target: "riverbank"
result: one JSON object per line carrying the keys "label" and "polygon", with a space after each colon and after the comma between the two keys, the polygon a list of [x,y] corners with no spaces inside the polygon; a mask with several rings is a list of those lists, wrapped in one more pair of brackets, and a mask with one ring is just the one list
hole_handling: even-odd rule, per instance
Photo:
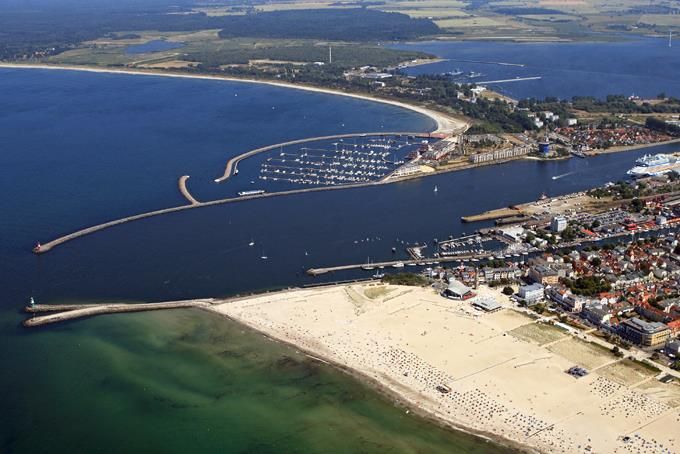
{"label": "riverbank", "polygon": [[624,146],[613,147],[606,149],[600,149],[594,150],[587,152],[587,156],[595,156],[603,154],[609,154],[613,153],[630,151],[653,147],[658,146],[675,144],[680,143],[680,138],[666,141],[653,143]]}
{"label": "riverbank", "polygon": [[451,134],[464,131],[469,127],[469,123],[441,112],[424,107],[399,101],[361,94],[346,92],[306,85],[254,79],[238,78],[218,75],[196,74],[155,70],[104,68],[89,66],[34,64],[33,64],[0,63],[0,68],[21,69],[39,69],[89,72],[134,75],[156,76],[237,82],[261,84],[278,87],[295,89],[318,93],[342,96],[368,101],[378,102],[410,110],[426,116],[433,120],[438,127],[432,133],[441,134]]}
{"label": "riverbank", "polygon": [[[508,300],[495,290],[484,288],[478,290],[481,296],[501,301],[506,308],[492,314],[482,313],[472,308],[469,302],[456,302],[443,298],[430,289],[367,283],[274,293],[215,304],[207,309],[244,324],[275,340],[287,343],[353,374],[364,377],[377,387],[444,424],[508,444],[542,452],[582,452],[587,445],[595,452],[635,448],[645,443],[672,450],[679,448],[672,435],[678,431],[680,388],[662,384],[649,376],[638,376],[607,350],[593,346],[560,329],[542,323],[510,307]],[[564,372],[577,363],[592,371],[588,376],[576,379]]]}

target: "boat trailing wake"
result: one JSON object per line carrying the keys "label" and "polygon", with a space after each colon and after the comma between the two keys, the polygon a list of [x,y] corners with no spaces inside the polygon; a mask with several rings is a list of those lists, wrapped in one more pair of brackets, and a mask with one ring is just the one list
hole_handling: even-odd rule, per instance
{"label": "boat trailing wake", "polygon": [[569,172],[564,174],[553,176],[552,175],[552,180],[557,180],[567,176],[569,176],[575,173],[576,172]]}

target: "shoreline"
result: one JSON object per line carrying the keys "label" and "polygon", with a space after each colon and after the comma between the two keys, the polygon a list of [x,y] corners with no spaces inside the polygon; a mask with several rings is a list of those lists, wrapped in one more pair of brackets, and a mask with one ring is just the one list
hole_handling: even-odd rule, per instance
{"label": "shoreline", "polygon": [[430,132],[437,134],[452,134],[459,130],[464,130],[469,127],[470,123],[429,108],[399,101],[376,97],[365,94],[347,92],[301,84],[296,84],[258,79],[239,78],[235,77],[206,74],[195,74],[157,70],[129,69],[131,68],[120,69],[108,67],[101,68],[93,66],[61,65],[53,65],[42,63],[14,63],[0,62],[0,68],[15,69],[34,69],[89,72],[96,73],[167,77],[235,82],[266,85],[275,87],[301,90],[309,92],[341,96],[367,101],[377,102],[409,110],[425,116],[434,121],[436,125],[436,129]]}
{"label": "shoreline", "polygon": [[[472,309],[469,302],[447,300],[428,288],[396,286],[368,282],[327,286],[254,296],[236,301],[224,299],[202,309],[224,317],[360,380],[402,407],[437,425],[523,452],[583,452],[583,446],[592,446],[592,452],[610,452],[614,447],[627,450],[625,435],[635,432],[642,443],[653,439],[672,450],[676,447],[672,428],[679,413],[677,404],[658,397],[659,387],[652,375],[637,376],[635,371],[628,369],[626,379],[618,382],[615,374],[626,368],[621,359],[567,331],[547,325],[515,308],[494,289],[479,287],[479,296],[496,298],[504,308],[497,313],[483,313]],[[592,371],[588,377],[576,380],[563,371],[578,363]],[[632,417],[627,415],[639,405],[650,409]],[[606,429],[594,434],[590,427],[606,422]],[[443,392],[434,385],[446,385],[450,391]]]}
{"label": "shoreline", "polygon": [[680,138],[659,142],[636,145],[622,146],[613,147],[606,149],[597,149],[590,152],[586,152],[586,157],[608,154],[631,151],[659,146],[669,145],[676,144],[680,143]]}
{"label": "shoreline", "polygon": [[[476,430],[461,423],[449,420],[438,414],[419,407],[418,403],[408,398],[392,387],[360,370],[341,363],[318,351],[303,347],[290,340],[276,335],[218,310],[212,305],[206,306],[196,306],[196,308],[228,320],[242,327],[260,335],[271,341],[288,347],[300,352],[310,359],[331,367],[335,370],[347,375],[369,387],[380,395],[389,399],[395,407],[403,408],[429,423],[434,424],[447,430],[451,430],[475,437],[481,440],[515,450],[519,452],[540,453],[531,446],[523,444],[515,440],[506,438],[491,432]],[[255,294],[248,296],[225,300],[220,304],[227,304],[260,296],[260,294]],[[321,290],[347,286],[347,284],[331,284],[317,287],[315,289]],[[293,288],[274,293],[288,293],[305,290],[300,288]]]}

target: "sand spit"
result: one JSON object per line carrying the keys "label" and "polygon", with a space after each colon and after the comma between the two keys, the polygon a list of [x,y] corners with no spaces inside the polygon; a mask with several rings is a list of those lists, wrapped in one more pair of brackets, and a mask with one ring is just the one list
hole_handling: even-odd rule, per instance
{"label": "sand spit", "polygon": [[[651,374],[632,379],[626,364],[603,349],[594,348],[567,332],[540,322],[509,307],[507,300],[493,290],[483,289],[484,297],[495,297],[507,307],[490,315],[473,309],[469,302],[455,302],[438,296],[432,289],[392,286],[374,282],[272,293],[215,303],[209,309],[240,322],[273,338],[296,346],[310,354],[357,373],[416,408],[446,424],[538,451],[556,453],[596,452],[637,453],[667,453],[680,451],[680,385],[659,383]],[[588,376],[576,379],[564,371],[577,364],[584,351],[588,352],[588,362],[597,366]]]}
{"label": "sand spit", "polygon": [[103,68],[89,66],[33,64],[0,63],[0,68],[6,68],[63,70],[136,75],[157,76],[196,79],[213,80],[262,84],[273,86],[348,97],[391,105],[417,112],[430,118],[436,122],[438,128],[432,133],[443,134],[451,134],[465,130],[470,125],[461,120],[431,109],[398,101],[358,94],[305,85],[254,79],[246,79],[215,75],[192,74],[154,70]]}

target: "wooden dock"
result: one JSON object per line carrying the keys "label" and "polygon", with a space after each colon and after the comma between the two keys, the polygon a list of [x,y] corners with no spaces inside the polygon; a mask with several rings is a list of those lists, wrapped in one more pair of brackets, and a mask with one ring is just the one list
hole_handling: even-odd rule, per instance
{"label": "wooden dock", "polygon": [[25,311],[32,314],[41,313],[48,313],[48,315],[35,316],[24,321],[23,325],[27,327],[33,327],[51,324],[65,321],[105,314],[138,312],[173,309],[188,308],[206,308],[210,306],[214,300],[212,299],[205,299],[201,300],[189,300],[169,302],[151,303],[127,304],[118,303],[112,304],[57,305],[44,305],[26,306]]}

